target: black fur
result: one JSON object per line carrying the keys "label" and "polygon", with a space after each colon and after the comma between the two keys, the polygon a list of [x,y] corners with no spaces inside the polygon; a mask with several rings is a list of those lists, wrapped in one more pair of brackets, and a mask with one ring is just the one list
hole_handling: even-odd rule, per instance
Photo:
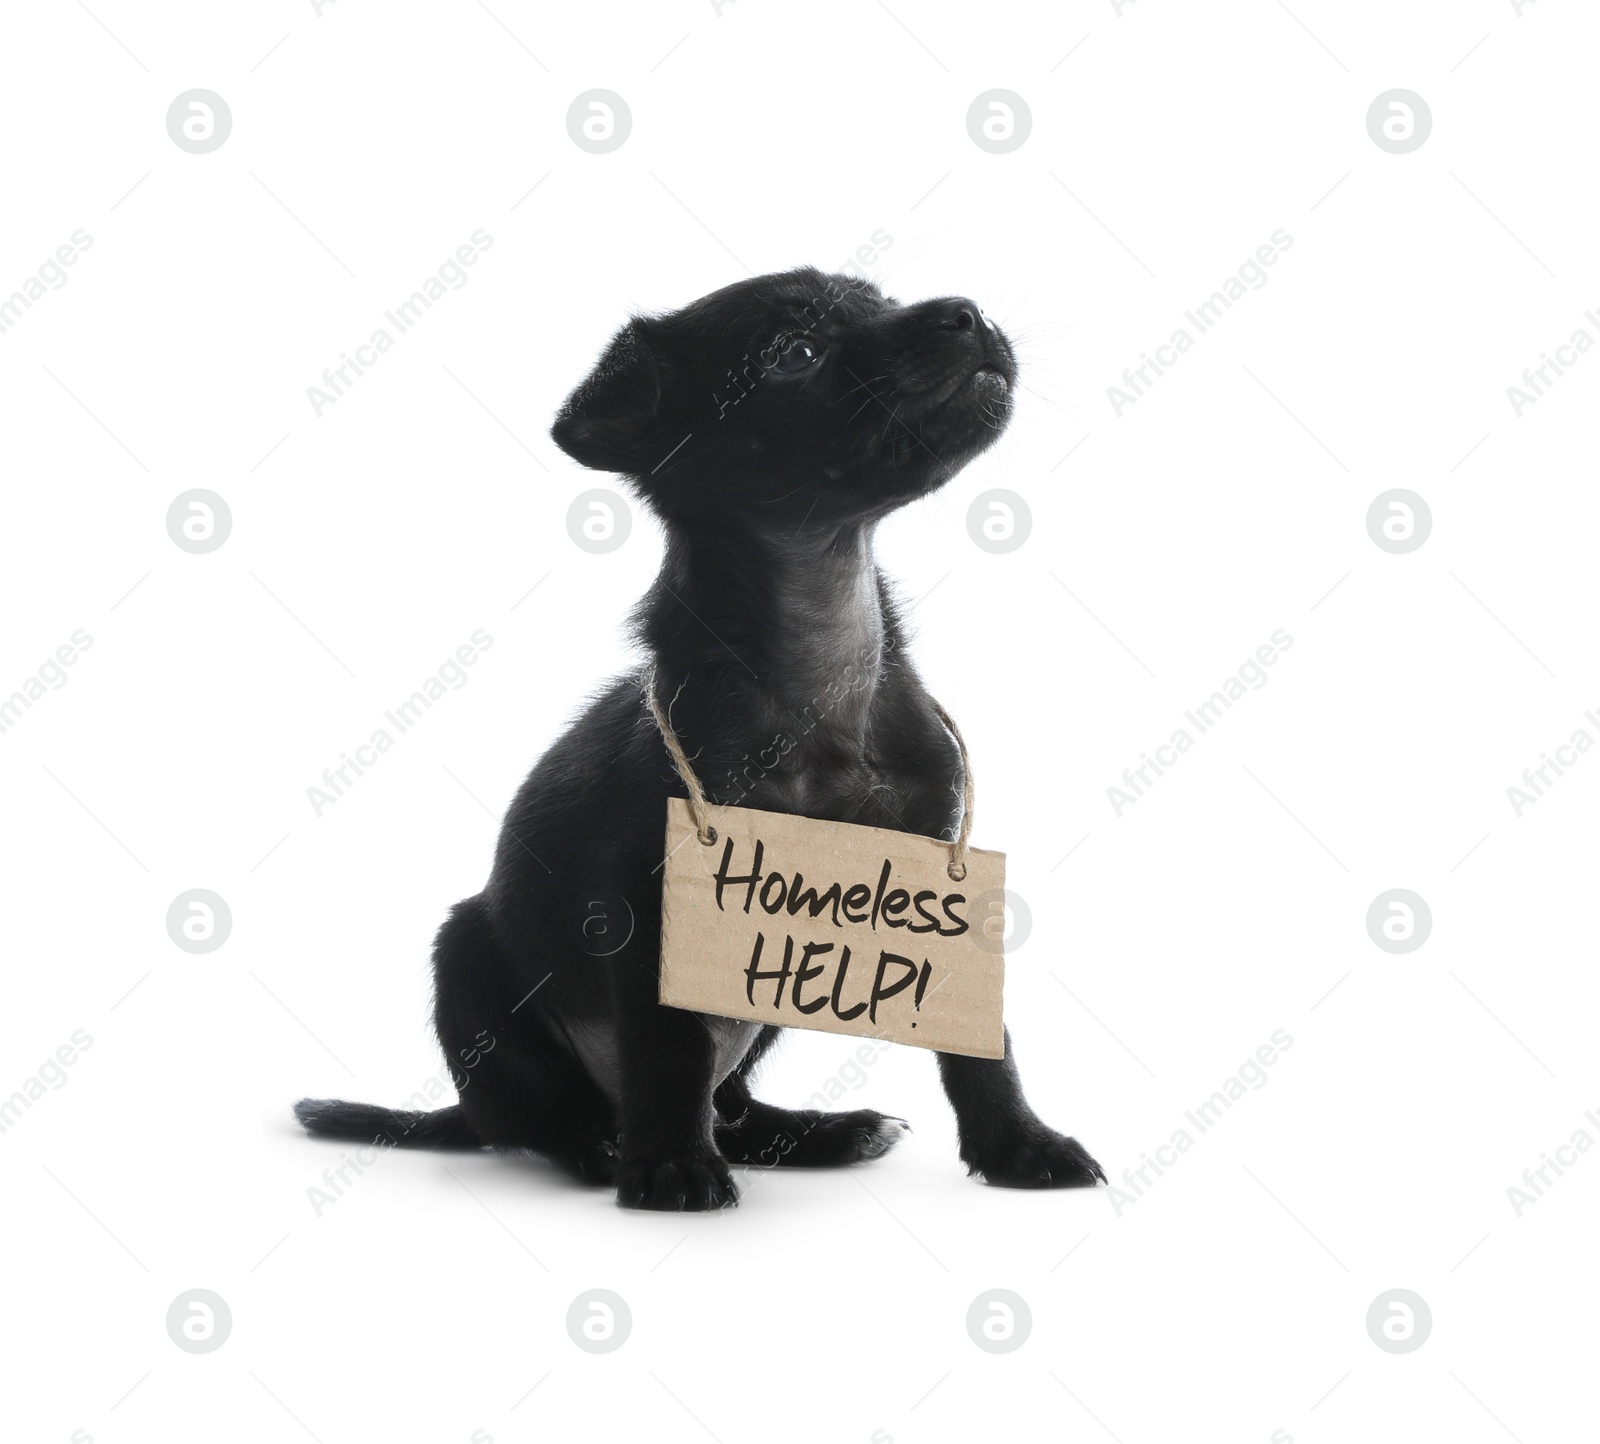
{"label": "black fur", "polygon": [[[579,463],[622,474],[666,525],[662,572],[635,612],[635,634],[658,672],[658,692],[711,800],[952,839],[962,807],[960,755],[901,645],[901,625],[871,549],[875,523],[903,504],[937,490],[1006,425],[1017,370],[1009,340],[961,297],[901,306],[868,283],[806,269],[737,283],[672,314],[631,320],[559,412],[551,435]],[[791,1112],[752,1099],[749,1075],[780,1032],[663,1007],[657,1004],[661,860],[666,798],[685,795],[641,691],[647,668],[613,682],[538,763],[508,811],[487,887],[455,907],[435,940],[435,1028],[458,1081],[460,1104],[426,1116],[307,1099],[296,1110],[309,1132],[385,1142],[536,1150],[586,1179],[614,1181],[623,1206],[705,1210],[737,1201],[728,1162],[831,1165],[879,1155],[900,1138],[904,1125],[876,1113]],[[1047,1128],[1025,1101],[1008,1040],[1003,1061],[940,1054],[940,1076],[958,1120],[962,1161],[989,1182],[1023,1187],[1090,1185],[1105,1175],[1078,1142]],[[772,766],[762,765],[780,734],[793,743]]]}

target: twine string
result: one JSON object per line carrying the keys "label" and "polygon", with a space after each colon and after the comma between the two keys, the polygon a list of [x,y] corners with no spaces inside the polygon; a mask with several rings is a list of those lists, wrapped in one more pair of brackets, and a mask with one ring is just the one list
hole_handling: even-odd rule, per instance
{"label": "twine string", "polygon": [[[706,796],[687,755],[671,724],[669,711],[662,709],[657,693],[655,669],[651,669],[647,679],[646,694],[652,714],[675,767],[688,792],[688,803],[700,843],[709,846],[717,842],[717,832],[710,822]],[[674,705],[682,690],[682,685],[674,696]]]}
{"label": "twine string", "polygon": [[957,724],[941,703],[934,699],[933,705],[937,714],[956,742],[960,754],[963,771],[962,802],[962,815],[957,837],[951,848],[947,872],[951,879],[960,882],[967,876],[966,856],[974,819],[975,799],[975,784],[968,750]]}

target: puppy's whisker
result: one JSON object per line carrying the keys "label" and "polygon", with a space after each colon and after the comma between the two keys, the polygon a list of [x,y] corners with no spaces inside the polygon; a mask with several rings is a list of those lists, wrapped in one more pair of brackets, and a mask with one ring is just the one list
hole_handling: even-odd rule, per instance
{"label": "puppy's whisker", "polygon": [[1061,400],[1030,388],[1024,388],[1029,390],[1030,394],[1051,408],[1062,411],[1081,410],[1081,403],[1075,404],[1071,402]]}
{"label": "puppy's whisker", "polygon": [[880,399],[875,395],[869,395],[867,399],[861,403],[857,409],[843,424],[842,430],[846,427],[864,410]]}
{"label": "puppy's whisker", "polygon": [[1008,309],[998,324],[1003,328],[1014,314],[1024,305],[1031,294],[1032,290],[1027,293]]}
{"label": "puppy's whisker", "polygon": [[1013,333],[1009,333],[1013,346],[1024,346],[1036,340],[1060,334],[1067,331],[1078,329],[1080,323],[1065,319],[1056,321],[1039,321],[1019,329]]}
{"label": "puppy's whisker", "polygon": [[873,383],[887,379],[889,373],[886,372],[879,376],[871,378],[867,381],[860,382],[857,386],[851,388],[845,392],[831,404],[835,406],[847,399],[857,391],[867,388]]}

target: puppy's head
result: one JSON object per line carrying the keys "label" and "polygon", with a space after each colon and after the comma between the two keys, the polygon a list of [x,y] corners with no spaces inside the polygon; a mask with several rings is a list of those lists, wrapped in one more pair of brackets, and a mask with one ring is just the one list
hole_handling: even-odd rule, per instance
{"label": "puppy's head", "polygon": [[1017,370],[1010,341],[969,299],[950,297],[903,306],[869,282],[807,268],[736,283],[668,315],[637,317],[619,331],[590,375],[569,397],[551,429],[556,444],[583,465],[628,476],[651,505],[667,519],[728,518],[793,525],[796,517],[832,523],[876,517],[937,488],[993,441],[1008,422]]}

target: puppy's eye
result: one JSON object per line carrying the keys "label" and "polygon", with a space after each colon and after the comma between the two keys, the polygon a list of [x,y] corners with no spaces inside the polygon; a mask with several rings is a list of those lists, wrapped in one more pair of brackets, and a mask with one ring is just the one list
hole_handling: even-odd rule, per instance
{"label": "puppy's eye", "polygon": [[821,360],[822,352],[815,344],[802,338],[793,338],[781,349],[771,369],[781,375],[799,374]]}

